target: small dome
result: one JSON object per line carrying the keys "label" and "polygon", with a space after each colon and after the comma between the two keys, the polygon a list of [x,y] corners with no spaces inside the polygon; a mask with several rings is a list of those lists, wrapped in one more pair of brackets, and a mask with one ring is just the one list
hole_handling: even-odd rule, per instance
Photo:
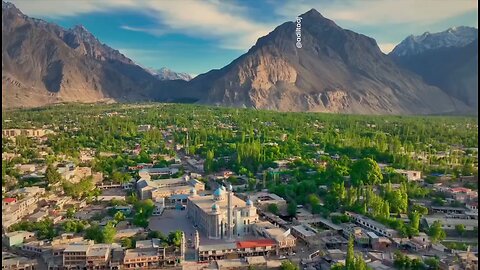
{"label": "small dome", "polygon": [[197,195],[197,192],[195,188],[192,188],[190,191],[190,195]]}
{"label": "small dome", "polygon": [[228,186],[228,191],[233,191],[233,187],[230,183]]}
{"label": "small dome", "polygon": [[224,190],[221,188],[219,188],[215,190],[214,195],[214,196],[218,197],[223,195],[224,194]]}
{"label": "small dome", "polygon": [[219,210],[219,206],[217,204],[213,204],[211,208],[213,212],[214,211],[215,212]]}
{"label": "small dome", "polygon": [[252,206],[253,204],[253,203],[249,198],[246,202],[247,207],[248,206]]}
{"label": "small dome", "polygon": [[222,185],[220,188],[221,189],[224,191],[226,191],[226,187]]}

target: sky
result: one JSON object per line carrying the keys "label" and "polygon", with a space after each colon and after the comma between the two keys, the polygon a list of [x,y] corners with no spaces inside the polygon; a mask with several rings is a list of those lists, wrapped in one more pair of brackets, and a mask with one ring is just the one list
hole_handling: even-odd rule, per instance
{"label": "sky", "polygon": [[409,35],[420,35],[427,31],[432,33],[443,31],[451,27],[461,25],[478,27],[478,4],[476,0],[287,0],[283,1],[269,0],[232,0],[228,1],[216,0],[9,0],[26,15],[58,24],[66,28],[82,25],[102,42],[121,52],[143,67],[156,69],[167,67],[175,71],[188,73],[195,76],[213,69],[218,69],[228,64],[251,48],[258,38],[267,34],[277,26],[287,21],[294,21],[296,17],[314,8],[324,16],[335,21],[339,26],[374,38],[383,52],[388,53],[400,42]]}

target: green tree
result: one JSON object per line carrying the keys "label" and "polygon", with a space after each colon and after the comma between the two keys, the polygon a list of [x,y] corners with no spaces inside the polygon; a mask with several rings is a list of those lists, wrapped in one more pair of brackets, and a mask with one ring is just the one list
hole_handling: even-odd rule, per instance
{"label": "green tree", "polygon": [[348,270],[355,270],[355,262],[354,245],[354,241],[352,236],[350,236],[348,243],[346,259],[345,264],[345,269]]}
{"label": "green tree", "polygon": [[362,257],[361,255],[357,255],[356,257],[355,255],[355,259],[354,268],[356,270],[366,270],[368,269],[367,265],[365,261]]}
{"label": "green tree", "polygon": [[268,207],[268,211],[276,215],[278,215],[279,211],[278,206],[275,204],[269,204]]}
{"label": "green tree", "polygon": [[437,220],[433,222],[428,232],[429,235],[431,240],[435,243],[437,242],[445,239],[446,235],[445,231],[442,229],[442,225],[440,221],[438,220]]}
{"label": "green tree", "polygon": [[75,214],[76,211],[75,208],[71,207],[67,209],[66,216],[68,218],[73,218]]}
{"label": "green tree", "polygon": [[280,268],[282,270],[299,270],[299,269],[298,265],[294,264],[293,262],[289,260],[286,260],[282,262]]}
{"label": "green tree", "polygon": [[122,247],[127,248],[125,249],[130,249],[135,248],[135,240],[127,237],[128,238],[122,238],[120,242],[121,242]]}
{"label": "green tree", "polygon": [[204,171],[207,173],[211,173],[213,170],[214,156],[214,152],[212,150],[208,150],[206,156],[206,158],[204,164]]}
{"label": "green tree", "polygon": [[345,265],[341,263],[337,263],[333,265],[332,265],[330,269],[331,270],[345,270]]}
{"label": "green tree", "polygon": [[419,231],[420,219],[420,215],[418,212],[414,211],[415,212],[411,212],[409,216],[410,222],[409,226],[408,224],[407,232],[409,236],[414,236],[418,235]]}
{"label": "green tree", "polygon": [[48,184],[49,185],[53,185],[61,181],[61,176],[60,174],[52,164],[48,165],[45,174],[45,178]]}
{"label": "green tree", "polygon": [[182,237],[182,231],[178,230],[172,232],[170,232],[168,236],[169,244],[174,246],[179,247],[181,245]]}
{"label": "green tree", "polygon": [[127,173],[122,173],[118,171],[116,171],[112,173],[111,177],[112,181],[116,183],[123,184],[129,182],[131,178],[129,174]]}
{"label": "green tree", "polygon": [[113,243],[115,237],[116,231],[113,222],[108,222],[102,231],[102,243]]}
{"label": "green tree", "polygon": [[466,229],[464,224],[457,224],[456,226],[455,224],[455,229],[458,234],[462,236],[465,232]]}
{"label": "green tree", "polygon": [[102,228],[96,224],[91,226],[86,230],[85,234],[85,238],[93,240],[97,243],[113,243],[115,237],[116,231],[113,222],[109,222]]}
{"label": "green tree", "polygon": [[370,158],[365,158],[356,161],[352,166],[350,173],[351,181],[354,186],[359,186],[363,184],[366,185],[374,185],[379,184],[383,181],[383,176],[379,167],[376,161]]}
{"label": "green tree", "polygon": [[287,211],[289,216],[296,216],[297,206],[296,202],[294,201],[292,201],[287,204]]}
{"label": "green tree", "polygon": [[125,215],[122,213],[124,212],[118,211],[114,214],[114,217],[113,217],[116,222],[117,223],[122,221],[125,220]]}

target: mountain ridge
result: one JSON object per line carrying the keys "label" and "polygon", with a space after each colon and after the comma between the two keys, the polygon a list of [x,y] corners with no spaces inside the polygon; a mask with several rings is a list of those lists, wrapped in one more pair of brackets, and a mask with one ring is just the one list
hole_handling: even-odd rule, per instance
{"label": "mountain ridge", "polygon": [[[407,44],[416,37],[409,36],[395,48],[401,48],[389,54],[392,59],[398,65],[419,75],[428,83],[438,87],[447,94],[460,100],[472,108],[476,112],[478,109],[478,29],[471,27],[461,27],[450,28],[442,32],[425,34],[420,38],[415,46],[408,47]],[[427,41],[427,37],[434,37]],[[426,42],[427,47],[421,42]],[[458,35],[458,31],[463,32]]]}
{"label": "mountain ridge", "polygon": [[[247,52],[220,69],[212,70],[186,81],[178,73],[164,69],[165,74],[172,72],[178,77],[156,76],[158,72],[143,68],[118,51],[102,43],[83,26],[77,25],[69,29],[24,15],[13,4],[2,2],[2,38],[9,41],[2,44],[2,68],[6,71],[2,76],[2,92],[2,107],[15,106],[37,106],[59,102],[136,101],[193,102],[223,106],[246,107],[272,110],[371,114],[440,114],[469,112],[469,107],[465,103],[448,95],[436,87],[428,85],[417,74],[397,66],[391,58],[383,54],[373,38],[343,28],[314,9],[302,14],[302,49],[295,47],[295,22],[286,22],[278,26],[267,35],[259,38]],[[37,49],[31,44],[41,44]]]}
{"label": "mountain ridge", "polygon": [[[302,15],[302,39],[303,47],[299,49],[295,47],[295,22],[286,22],[277,27],[266,36],[259,38],[254,46],[246,53],[219,70],[214,70],[198,76],[192,80],[190,85],[194,88],[208,92],[200,101],[201,103],[239,107],[248,107],[286,111],[309,111],[384,114],[439,113],[438,104],[442,104],[445,113],[455,111],[462,108],[464,104],[447,96],[435,87],[429,86],[422,82],[419,76],[397,67],[387,56],[382,53],[375,40],[367,36],[343,29],[330,20],[324,17],[317,10],[311,10]],[[429,101],[435,99],[436,105]]]}

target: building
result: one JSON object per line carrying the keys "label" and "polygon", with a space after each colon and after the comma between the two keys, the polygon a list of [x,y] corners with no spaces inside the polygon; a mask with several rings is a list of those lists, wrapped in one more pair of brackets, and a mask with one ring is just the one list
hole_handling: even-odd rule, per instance
{"label": "building", "polygon": [[458,225],[462,224],[465,226],[465,230],[468,231],[473,231],[478,229],[478,220],[474,219],[461,219],[457,218],[441,217],[424,217],[423,219],[428,228],[436,221],[440,221],[443,230],[455,230],[455,226]]}
{"label": "building", "polygon": [[197,257],[199,262],[203,262],[213,260],[219,260],[227,258],[238,258],[237,251],[237,246],[235,242],[231,243],[227,243],[211,245],[199,245],[197,249]]}
{"label": "building", "polygon": [[23,196],[23,198],[17,201],[11,200],[9,204],[4,206],[2,209],[2,227],[6,229],[12,225],[16,223],[21,219],[26,216],[33,213],[37,208],[37,203],[41,195],[45,194],[45,189],[37,187],[26,187],[19,189],[12,193]]}
{"label": "building", "polygon": [[292,234],[293,235],[299,239],[301,239],[305,242],[307,243],[309,238],[315,237],[317,235],[318,231],[309,225],[307,224],[299,224],[301,225],[292,226],[291,230]]}
{"label": "building", "polygon": [[406,177],[408,181],[417,181],[422,180],[421,175],[421,171],[406,170],[400,169],[396,169],[395,172],[400,174]]}
{"label": "building", "polygon": [[478,192],[470,189],[468,188],[461,187],[457,187],[455,188],[451,188],[447,190],[447,194],[452,198],[457,201],[464,203],[470,201],[476,200],[478,197]]}
{"label": "building", "polygon": [[362,215],[350,212],[346,212],[346,215],[350,216],[353,220],[356,223],[362,227],[371,230],[380,235],[391,238],[393,237],[397,237],[398,233],[396,230],[391,229],[380,223],[370,219]]}
{"label": "building", "polygon": [[255,203],[255,205],[263,210],[267,209],[268,205],[272,204],[276,204],[279,209],[285,209],[287,204],[285,200],[279,196],[278,195],[267,192],[260,192],[251,196],[251,200]]}
{"label": "building", "polygon": [[144,168],[140,169],[138,173],[140,178],[146,179],[149,180],[161,177],[170,176],[175,174],[179,172],[180,171],[176,168],[167,167],[163,168],[155,168],[151,167],[153,168]]}
{"label": "building", "polygon": [[138,125],[138,129],[137,127],[138,132],[146,132],[150,130],[151,129],[151,125]]}
{"label": "building", "polygon": [[291,229],[286,230],[273,224],[269,222],[256,222],[252,227],[254,234],[267,238],[272,239],[276,242],[276,253],[278,254],[282,251],[291,251],[296,245],[296,239],[291,233]]}
{"label": "building", "polygon": [[234,195],[230,185],[228,191],[223,186],[216,189],[213,195],[203,196],[198,196],[195,189],[192,189],[191,193],[187,201],[187,217],[202,231],[211,239],[222,239],[240,237],[251,233],[251,225],[258,221],[258,216],[255,208],[251,200],[244,201]]}
{"label": "building", "polygon": [[268,256],[272,254],[276,253],[276,244],[274,240],[270,239],[255,239],[253,240],[248,240],[229,243],[206,245],[202,245],[198,246],[197,253],[197,257],[199,262],[205,262],[213,260],[237,259],[240,258],[249,258],[257,256]]}
{"label": "building", "polygon": [[6,252],[2,252],[2,269],[8,269],[29,270],[33,270],[38,269],[38,264],[37,260],[33,259],[31,259]]}
{"label": "building", "polygon": [[189,165],[199,172],[204,172],[204,161],[202,160],[197,160],[193,158],[187,157],[186,161],[188,165]]}
{"label": "building", "polygon": [[44,129],[3,129],[2,132],[2,137],[16,137],[21,135],[29,137],[42,137],[48,134],[53,133],[52,131]]}
{"label": "building", "polygon": [[3,241],[5,245],[9,247],[18,246],[24,243],[24,241],[29,239],[33,237],[35,233],[24,231],[16,231],[5,234]]}
{"label": "building", "polygon": [[181,261],[182,256],[180,253],[182,252],[176,252],[174,247],[169,247],[167,248],[155,246],[145,246],[140,248],[136,247],[135,249],[129,249],[125,250],[125,256],[124,254],[122,269],[158,269],[164,267],[170,266],[174,266],[178,265]]}
{"label": "building", "polygon": [[137,181],[136,186],[139,195],[142,200],[149,199],[156,201],[162,198],[167,198],[173,195],[178,194],[189,194],[192,189],[196,189],[196,192],[205,190],[205,184],[195,179],[191,179],[186,175],[179,178],[164,179],[154,180],[141,179]]}
{"label": "building", "polygon": [[367,231],[356,225],[354,224],[348,223],[343,225],[343,235],[347,240],[351,237],[353,237],[355,243],[360,246],[365,247],[369,246],[370,244],[370,238]]}
{"label": "building", "polygon": [[94,244],[90,242],[89,244],[83,243],[79,243],[71,244],[67,245],[63,251],[63,255],[62,266],[66,268],[100,269],[110,269],[110,261],[113,249],[122,248],[116,244]]}
{"label": "building", "polygon": [[3,198],[2,203],[3,208],[5,206],[9,206],[7,205],[13,204],[17,202],[17,199],[15,198]]}

